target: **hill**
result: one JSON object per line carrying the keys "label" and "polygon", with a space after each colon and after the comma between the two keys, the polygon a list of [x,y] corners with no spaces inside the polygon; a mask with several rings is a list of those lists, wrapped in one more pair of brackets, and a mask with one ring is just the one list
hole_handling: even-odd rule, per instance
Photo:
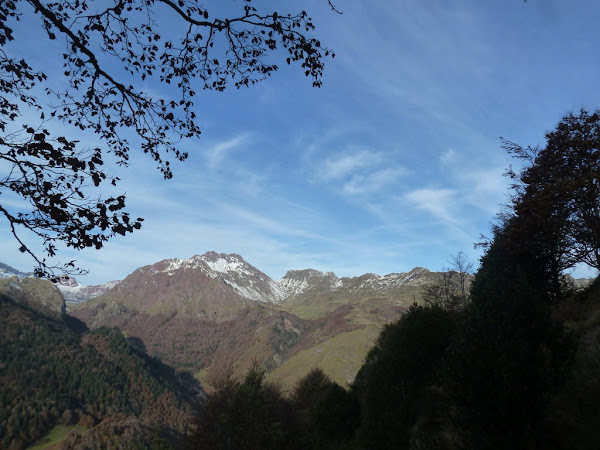
{"label": "hill", "polygon": [[[104,328],[88,331],[83,323],[68,316],[54,317],[36,309],[35,302],[23,303],[0,293],[0,444],[0,448],[20,448],[33,442],[57,424],[70,425],[79,424],[78,431],[67,436],[62,448],[78,448],[98,442],[110,443],[115,440],[126,446],[138,443],[150,444],[154,436],[163,436],[175,442],[187,433],[197,406],[199,390],[192,380],[186,379],[158,360],[150,358],[130,344],[119,330]],[[33,280],[51,291],[56,289],[49,281]]]}

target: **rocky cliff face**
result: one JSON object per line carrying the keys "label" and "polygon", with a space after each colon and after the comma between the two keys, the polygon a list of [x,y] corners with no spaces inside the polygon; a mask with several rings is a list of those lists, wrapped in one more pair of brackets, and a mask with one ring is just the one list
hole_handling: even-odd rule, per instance
{"label": "rocky cliff face", "polygon": [[317,291],[333,291],[343,287],[342,281],[332,272],[323,272],[312,269],[306,269],[302,270],[290,270],[285,275],[278,283],[281,288],[285,293],[286,299],[295,298],[308,295]]}

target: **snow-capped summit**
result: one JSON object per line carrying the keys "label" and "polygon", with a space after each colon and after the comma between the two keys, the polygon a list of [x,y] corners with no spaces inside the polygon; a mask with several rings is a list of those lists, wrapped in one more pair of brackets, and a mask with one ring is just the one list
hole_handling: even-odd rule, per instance
{"label": "snow-capped summit", "polygon": [[248,263],[239,254],[226,254],[210,251],[202,255],[196,255],[186,259],[168,259],[143,269],[153,272],[165,272],[171,276],[177,276],[181,271],[198,270],[210,278],[219,280],[229,286],[238,294],[247,299],[255,301],[278,303],[286,296],[286,292],[271,278]]}
{"label": "snow-capped summit", "polygon": [[425,283],[427,280],[427,276],[430,272],[429,270],[419,267],[415,267],[410,272],[404,273],[393,273],[382,276],[374,274],[366,274],[364,281],[356,289],[369,289],[382,291],[397,288],[409,284],[417,285]]}

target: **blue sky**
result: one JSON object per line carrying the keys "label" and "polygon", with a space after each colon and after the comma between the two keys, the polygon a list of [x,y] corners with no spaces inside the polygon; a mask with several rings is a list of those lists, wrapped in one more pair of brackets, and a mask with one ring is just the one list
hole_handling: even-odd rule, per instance
{"label": "blue sky", "polygon": [[[439,271],[459,249],[476,261],[481,253],[472,244],[489,231],[491,221],[506,199],[507,183],[501,174],[511,162],[500,146],[500,136],[524,145],[544,144],[544,131],[551,130],[566,112],[600,107],[599,2],[590,0],[542,0],[489,2],[469,0],[370,2],[351,0],[336,2],[342,16],[329,11],[325,0],[276,2],[280,11],[306,9],[314,19],[317,37],[337,54],[334,60],[328,60],[322,89],[314,89],[298,67],[281,64],[281,70],[266,81],[249,89],[199,93],[195,107],[203,133],[200,140],[182,142],[180,148],[191,153],[187,162],[174,164],[175,179],[165,182],[150,160],[134,150],[130,168],[119,171],[132,214],[146,218],[141,231],[111,240],[101,251],[74,252],[62,249],[58,261],[76,260],[91,272],[79,280],[89,285],[122,278],[138,267],[167,258],[184,258],[211,250],[238,254],[276,280],[290,269],[312,268],[334,272],[340,276],[355,276],[368,272],[382,274],[407,271],[418,265]],[[32,261],[20,253],[4,222],[0,222],[0,260],[21,269],[31,269]],[[29,55],[41,51],[33,34],[10,50]],[[48,72],[60,72],[60,62],[37,54]],[[583,277],[590,272],[580,269],[574,275]],[[159,92],[160,85],[148,85]]]}

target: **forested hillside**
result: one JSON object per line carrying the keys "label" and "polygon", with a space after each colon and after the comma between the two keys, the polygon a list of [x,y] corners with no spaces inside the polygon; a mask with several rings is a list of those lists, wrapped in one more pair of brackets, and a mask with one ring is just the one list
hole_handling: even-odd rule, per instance
{"label": "forested hillside", "polygon": [[16,449],[33,442],[56,424],[79,424],[87,430],[80,436],[72,434],[64,443],[64,448],[81,448],[84,444],[94,448],[94,443],[119,442],[119,448],[130,448],[134,445],[150,445],[154,436],[165,436],[175,441],[188,431],[198,400],[198,392],[193,382],[178,377],[172,369],[140,352],[131,346],[119,330],[103,328],[90,332],[84,332],[85,326],[76,319],[51,320],[34,309],[16,303],[4,295],[0,299],[0,414],[0,448]]}

